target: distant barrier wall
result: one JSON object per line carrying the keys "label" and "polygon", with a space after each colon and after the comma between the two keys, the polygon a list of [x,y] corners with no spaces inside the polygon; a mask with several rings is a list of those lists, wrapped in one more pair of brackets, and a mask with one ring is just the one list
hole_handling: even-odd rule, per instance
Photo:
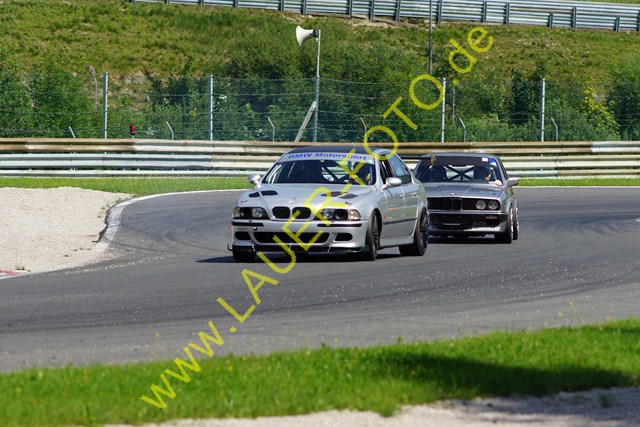
{"label": "distant barrier wall", "polygon": [[[523,24],[556,27],[599,29],[608,29],[618,31],[640,31],[640,6],[631,4],[567,1],[534,1],[433,0],[432,17],[437,24],[447,21],[463,21],[502,24]],[[171,4],[186,4],[268,9],[286,12],[294,12],[302,14],[331,14],[362,17],[374,20],[378,18],[399,20],[403,18],[428,18],[430,9],[429,1],[391,0],[126,0],[132,3],[141,2],[151,2]]]}
{"label": "distant barrier wall", "polygon": [[[0,142],[0,176],[58,176],[81,177],[114,176],[240,176],[252,173],[262,173],[285,152],[296,147],[315,145],[311,143],[247,141],[160,140],[156,139],[88,139],[2,138]],[[438,152],[484,152],[500,155],[511,177],[579,177],[592,176],[625,177],[640,177],[640,141],[584,141],[580,142],[491,142],[401,143],[398,152],[400,156],[416,156]],[[381,143],[375,146],[392,148],[392,144]]]}

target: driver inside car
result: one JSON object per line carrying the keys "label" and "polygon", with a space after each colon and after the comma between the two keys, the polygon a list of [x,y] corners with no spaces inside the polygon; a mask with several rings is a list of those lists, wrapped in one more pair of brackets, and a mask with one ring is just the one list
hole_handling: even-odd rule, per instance
{"label": "driver inside car", "polygon": [[310,160],[305,162],[304,161],[303,176],[301,182],[308,183],[322,183],[327,182],[322,173],[322,166],[320,162],[316,160]]}
{"label": "driver inside car", "polygon": [[492,174],[490,168],[483,166],[475,166],[474,168],[473,179],[476,180],[480,180],[489,181],[491,180],[491,176]]}
{"label": "driver inside car", "polygon": [[365,185],[370,185],[371,183],[371,165],[367,164],[363,164],[357,172],[357,175],[364,184]]}
{"label": "driver inside car", "polygon": [[429,170],[429,182],[442,182],[446,181],[446,172],[444,166],[439,165],[437,166],[431,166]]}

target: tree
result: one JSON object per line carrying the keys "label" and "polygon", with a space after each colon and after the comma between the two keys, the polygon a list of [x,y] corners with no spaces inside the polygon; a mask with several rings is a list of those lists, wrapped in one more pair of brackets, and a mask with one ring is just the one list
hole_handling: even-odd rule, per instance
{"label": "tree", "polygon": [[540,108],[541,80],[545,77],[546,71],[544,64],[538,64],[535,71],[526,77],[520,70],[512,70],[511,89],[511,95],[508,104],[508,122],[513,125],[522,125],[528,122],[539,114]]}
{"label": "tree", "polygon": [[612,87],[609,95],[609,99],[615,118],[620,126],[620,131],[623,137],[631,139],[640,139],[640,55],[636,57],[622,62],[612,71]]}
{"label": "tree", "polygon": [[583,98],[580,107],[580,111],[592,128],[600,133],[603,133],[609,135],[617,135],[619,129],[619,125],[616,121],[612,113],[607,105],[603,103],[598,103],[596,99],[596,93],[595,88],[591,85],[587,85],[583,91]]}
{"label": "tree", "polygon": [[27,87],[20,74],[16,72],[17,67],[13,62],[9,54],[0,47],[0,137],[12,137],[17,135],[24,136],[32,136],[26,132],[32,127],[33,122],[31,113],[32,107]]}

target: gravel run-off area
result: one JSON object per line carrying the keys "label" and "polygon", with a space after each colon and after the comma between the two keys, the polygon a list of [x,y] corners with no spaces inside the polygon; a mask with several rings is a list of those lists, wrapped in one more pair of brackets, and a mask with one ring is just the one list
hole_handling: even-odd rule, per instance
{"label": "gravel run-off area", "polygon": [[50,189],[32,189],[0,188],[0,270],[6,274],[50,271],[82,265],[99,259],[102,252],[97,245],[101,232],[106,227],[105,220],[107,209],[118,201],[129,197],[128,195],[75,188],[65,187]]}
{"label": "gravel run-off area", "polygon": [[[575,393],[562,393],[545,397],[499,398],[449,401],[402,408],[393,417],[383,417],[371,412],[334,411],[298,416],[245,419],[180,420],[162,424],[163,426],[192,427],[305,427],[313,426],[394,427],[434,426],[443,427],[525,426],[564,427],[640,427],[640,388],[617,388],[613,389],[598,389]],[[105,225],[106,214],[109,207],[129,197],[128,195],[65,187],[53,189],[30,189],[0,188],[0,278],[19,274],[43,272],[78,266],[104,259],[104,245],[98,244]]]}

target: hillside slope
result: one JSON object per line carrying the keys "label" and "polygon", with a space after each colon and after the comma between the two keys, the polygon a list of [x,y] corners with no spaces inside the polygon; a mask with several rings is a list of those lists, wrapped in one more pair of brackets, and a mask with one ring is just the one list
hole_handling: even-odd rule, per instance
{"label": "hillside slope", "polygon": [[[321,75],[326,78],[360,81],[400,81],[420,74],[428,68],[428,31],[424,24],[406,28],[355,19],[305,17],[268,11],[149,3],[132,4],[121,0],[103,0],[96,2],[77,0],[16,0],[3,3],[0,13],[3,31],[0,41],[0,70],[50,71],[55,70],[85,73],[89,64],[98,72],[121,74],[145,72],[156,74],[180,74],[186,71],[201,75],[211,74],[238,77],[292,78],[309,77],[315,73],[315,46],[308,42],[300,49],[294,38],[295,25],[323,29]],[[638,54],[639,33],[616,33],[612,31],[577,31],[520,26],[492,26],[487,28],[495,40],[494,48],[479,57],[472,73],[475,78],[510,76],[512,68],[530,72],[540,61],[545,63],[549,77],[560,80],[607,81],[611,68],[622,60]],[[446,75],[451,73],[447,60],[451,48],[450,39],[463,43],[472,25],[444,25],[434,30],[434,75]]]}

